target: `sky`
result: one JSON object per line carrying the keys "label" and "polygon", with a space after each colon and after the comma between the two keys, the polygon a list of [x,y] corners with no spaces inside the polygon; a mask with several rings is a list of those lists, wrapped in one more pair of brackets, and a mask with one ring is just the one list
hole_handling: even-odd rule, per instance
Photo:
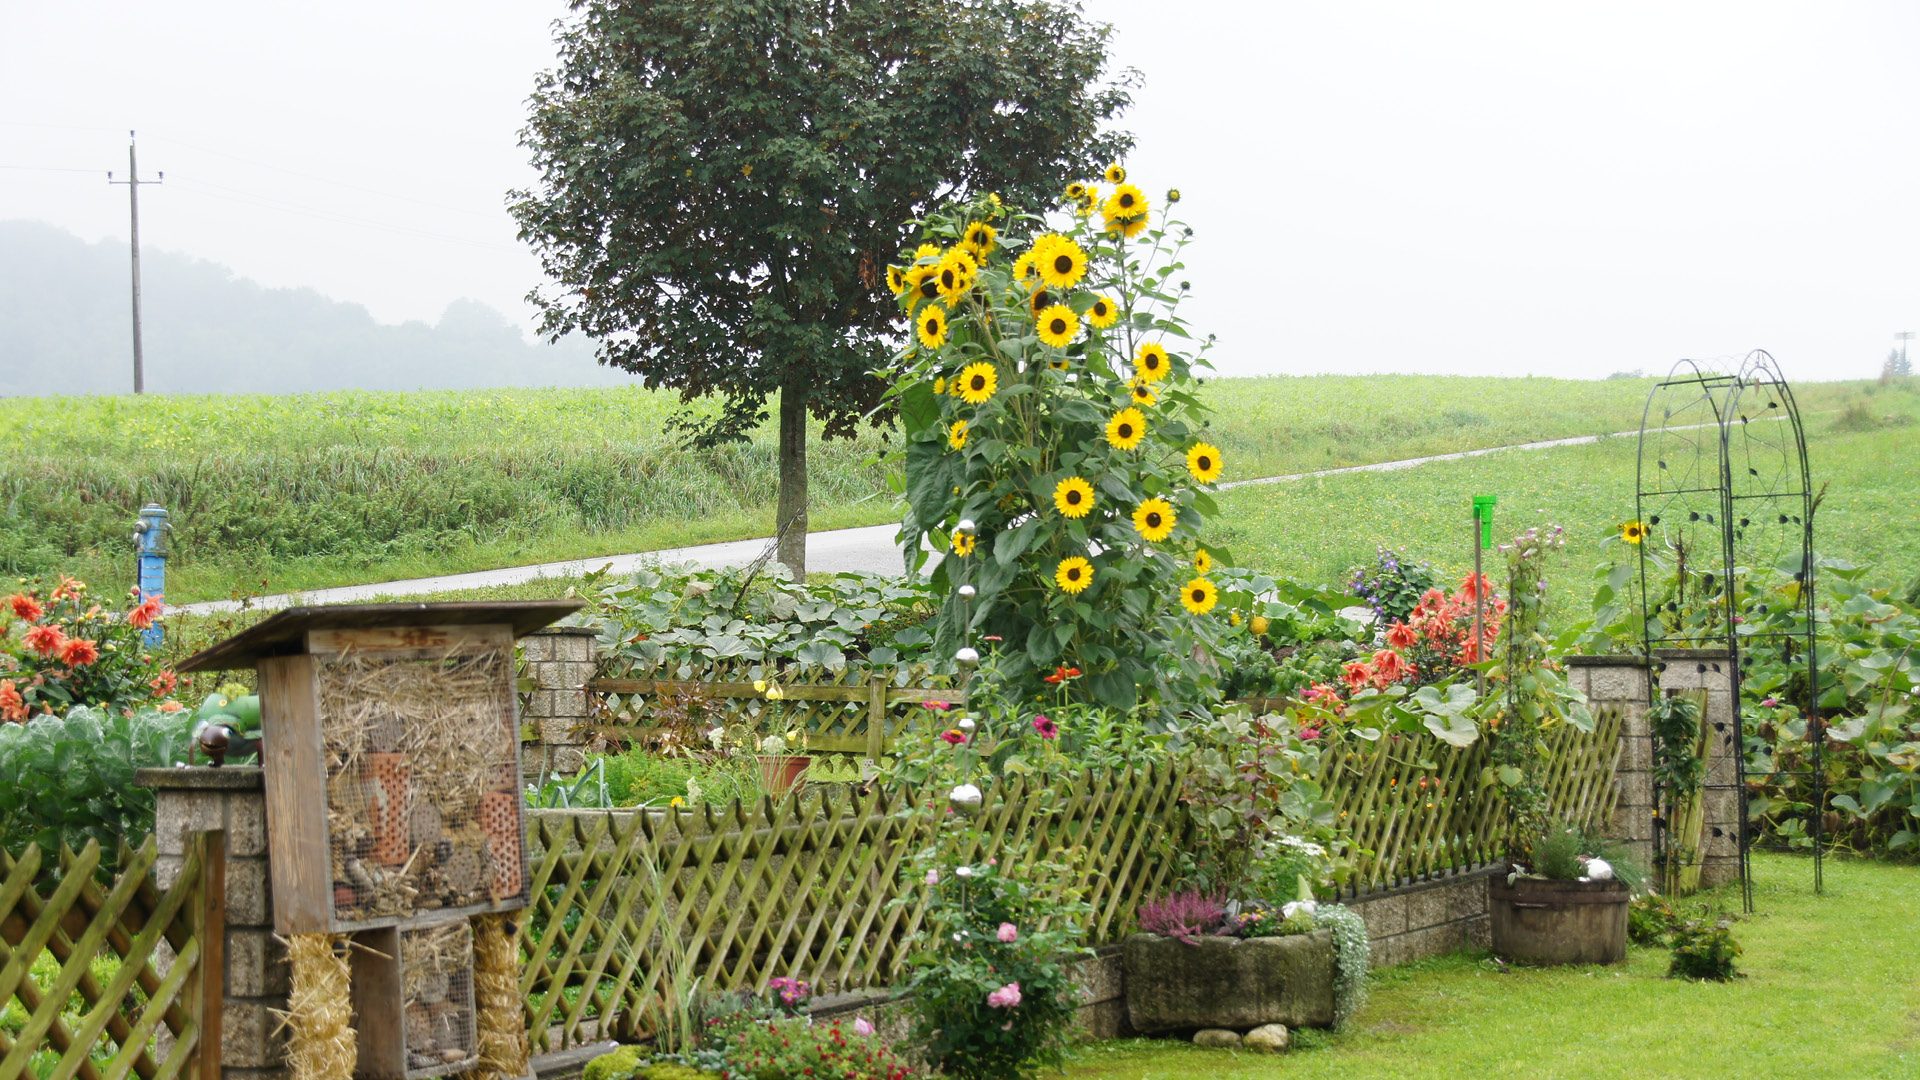
{"label": "sky", "polygon": [[[1397,372],[1595,377],[1768,348],[1795,380],[1876,375],[1897,331],[1920,328],[1920,5],[1906,0],[1836,3],[1271,2],[1087,0],[1088,17],[1115,25],[1114,62],[1144,76],[1124,125],[1138,136],[1128,167],[1150,195],[1177,186],[1198,240],[1187,258],[1195,294],[1181,314],[1219,339],[1213,362],[1226,375]],[[141,174],[166,180],[140,190],[142,243],[219,262],[267,286],[304,287],[367,306],[380,321],[436,320],[451,300],[471,296],[532,327],[526,292],[541,283],[537,261],[515,239],[503,192],[533,179],[518,137],[535,73],[552,62],[550,24],[566,7],[551,0],[341,0],[325,5],[105,0],[82,5],[0,0],[0,218],[46,220],[90,240],[127,238],[125,173],[128,129],[138,129]]]}

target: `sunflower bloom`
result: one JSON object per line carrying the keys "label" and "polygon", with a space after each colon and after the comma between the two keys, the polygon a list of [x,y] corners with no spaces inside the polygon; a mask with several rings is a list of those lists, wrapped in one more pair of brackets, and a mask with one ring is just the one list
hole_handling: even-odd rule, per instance
{"label": "sunflower bloom", "polygon": [[948,441],[950,448],[956,450],[962,449],[966,444],[968,436],[968,424],[965,419],[957,420],[950,426]]}
{"label": "sunflower bloom", "polygon": [[928,242],[918,245],[914,255],[914,261],[918,263],[929,261],[938,261],[942,254],[942,250],[938,244]]}
{"label": "sunflower bloom", "polygon": [[1084,557],[1075,556],[1061,560],[1056,569],[1055,580],[1061,590],[1069,594],[1077,594],[1085,590],[1091,583],[1094,572],[1092,564]]}
{"label": "sunflower bloom", "polygon": [[1065,517],[1074,519],[1083,518],[1094,508],[1094,492],[1090,482],[1078,475],[1061,480],[1054,491],[1054,502],[1059,512]]}
{"label": "sunflower bloom", "polygon": [[899,297],[906,291],[906,271],[898,265],[888,265],[886,273],[887,286],[892,296]]}
{"label": "sunflower bloom", "polygon": [[977,276],[978,264],[971,253],[961,247],[950,250],[943,258],[935,271],[940,295],[952,306],[956,306],[963,297],[971,291]]}
{"label": "sunflower bloom", "polygon": [[938,349],[946,342],[948,323],[946,312],[938,303],[929,303],[916,317],[917,336],[922,345],[930,349]]}
{"label": "sunflower bloom", "polygon": [[977,543],[977,537],[972,533],[955,530],[950,537],[951,551],[958,557],[964,558],[973,554]]}
{"label": "sunflower bloom", "polygon": [[1204,575],[1209,574],[1213,566],[1213,561],[1209,552],[1204,549],[1198,549],[1192,564],[1197,575]]}
{"label": "sunflower bloom", "polygon": [[963,369],[958,380],[959,394],[968,405],[979,405],[991,398],[997,389],[997,371],[991,363],[977,361]]}
{"label": "sunflower bloom", "polygon": [[1063,191],[1063,201],[1078,202],[1084,200],[1087,193],[1087,186],[1083,183],[1076,181],[1068,184]]}
{"label": "sunflower bloom", "polygon": [[1105,216],[1109,219],[1124,220],[1145,217],[1149,208],[1148,200],[1140,189],[1133,185],[1123,183],[1116,187],[1106,200],[1102,208]]}
{"label": "sunflower bloom", "polygon": [[1107,425],[1106,434],[1109,444],[1118,450],[1129,451],[1139,445],[1145,434],[1145,418],[1137,408],[1128,407],[1114,414]]}
{"label": "sunflower bloom", "polygon": [[1159,343],[1149,342],[1140,345],[1135,356],[1135,365],[1138,379],[1147,384],[1155,383],[1165,378],[1170,371],[1170,362],[1165,347]]}
{"label": "sunflower bloom", "polygon": [[1157,393],[1152,386],[1136,378],[1129,381],[1129,392],[1134,403],[1139,406],[1151,406],[1157,402]]}
{"label": "sunflower bloom", "polygon": [[1138,217],[1123,219],[1113,219],[1107,223],[1107,227],[1110,232],[1115,232],[1127,239],[1131,239],[1144,232],[1148,224],[1147,218],[1143,215]]}
{"label": "sunflower bloom", "polygon": [[1038,281],[1038,275],[1033,251],[1028,251],[1016,258],[1012,270],[1015,281],[1021,285],[1030,287]]}
{"label": "sunflower bloom", "polygon": [[904,282],[907,292],[911,295],[913,304],[938,299],[940,295],[940,286],[935,267],[926,265],[916,265],[906,273]]}
{"label": "sunflower bloom", "polygon": [[1170,536],[1177,522],[1177,514],[1174,508],[1164,500],[1156,497],[1145,500],[1136,509],[1132,516],[1132,521],[1138,533],[1149,542],[1158,543]]}
{"label": "sunflower bloom", "polygon": [[1223,469],[1220,451],[1210,443],[1200,442],[1190,448],[1186,457],[1187,468],[1194,479],[1202,483],[1212,483],[1220,477]]}
{"label": "sunflower bloom", "polygon": [[1037,321],[1041,312],[1058,302],[1052,293],[1042,288],[1035,291],[1029,298],[1029,309]]}
{"label": "sunflower bloom", "polygon": [[1127,175],[1125,168],[1117,162],[1111,164],[1104,169],[1103,177],[1107,183],[1118,185],[1125,183]]}
{"label": "sunflower bloom", "polygon": [[1181,601],[1186,610],[1193,615],[1203,615],[1212,609],[1217,602],[1218,594],[1216,587],[1206,578],[1197,576],[1189,581],[1182,589]]}
{"label": "sunflower bloom", "polygon": [[1079,317],[1065,304],[1054,304],[1041,312],[1037,320],[1040,340],[1046,345],[1057,348],[1063,348],[1072,342],[1079,330]]}
{"label": "sunflower bloom", "polygon": [[996,247],[997,231],[994,227],[984,222],[976,221],[968,225],[963,235],[963,242],[972,255],[980,262],[984,262]]}
{"label": "sunflower bloom", "polygon": [[1088,263],[1086,254],[1077,242],[1058,234],[1047,234],[1035,242],[1034,249],[1036,253],[1035,264],[1042,279],[1049,288],[1062,290],[1071,288],[1085,276]]}
{"label": "sunflower bloom", "polygon": [[1108,296],[1102,294],[1095,297],[1086,314],[1087,321],[1096,329],[1104,329],[1114,324],[1120,315],[1118,305]]}
{"label": "sunflower bloom", "polygon": [[1625,523],[1620,526],[1621,537],[1624,542],[1635,545],[1642,543],[1649,531],[1646,525],[1636,520]]}

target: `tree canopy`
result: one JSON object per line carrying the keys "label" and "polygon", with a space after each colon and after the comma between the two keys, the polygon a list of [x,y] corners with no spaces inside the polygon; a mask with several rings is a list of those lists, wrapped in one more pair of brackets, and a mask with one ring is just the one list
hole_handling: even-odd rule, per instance
{"label": "tree canopy", "polygon": [[778,526],[805,531],[805,421],[810,412],[831,436],[849,433],[879,407],[887,385],[875,375],[900,341],[899,312],[884,289],[885,268],[906,240],[908,224],[938,205],[992,191],[1031,205],[1057,198],[1061,178],[1089,174],[1126,149],[1131,139],[1106,125],[1127,106],[1129,78],[1109,79],[1105,49],[1111,28],[1087,22],[1078,5],[1041,0],[575,0],[572,17],[557,24],[558,66],[539,76],[522,140],[540,177],[532,189],[511,193],[511,210],[551,281],[531,295],[547,335],[583,332],[597,340],[599,361],[718,407],[682,415],[684,429],[699,446],[734,439],[765,419],[768,397],[781,394],[782,495]]}

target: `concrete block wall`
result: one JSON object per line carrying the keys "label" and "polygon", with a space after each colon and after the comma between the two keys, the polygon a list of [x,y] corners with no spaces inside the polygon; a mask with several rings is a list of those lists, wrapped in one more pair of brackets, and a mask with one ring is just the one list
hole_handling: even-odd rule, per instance
{"label": "concrete block wall", "polygon": [[274,936],[263,775],[257,767],[150,769],[138,773],[138,782],[156,793],[156,883],[164,890],[177,880],[196,834],[213,833],[225,844],[225,1001],[222,1017],[221,1059],[224,1075],[238,1080],[276,1080],[287,1075],[284,1065],[285,1042],[275,1010],[286,1011],[290,977],[284,947]]}
{"label": "concrete block wall", "polygon": [[523,733],[534,736],[523,741],[522,772],[529,779],[536,779],[543,771],[561,774],[577,773],[584,765],[590,740],[584,729],[590,720],[586,684],[595,674],[597,630],[587,627],[548,627],[525,636],[521,643],[524,674],[530,677],[533,685],[522,716]]}
{"label": "concrete block wall", "polygon": [[1346,903],[1366,922],[1370,941],[1370,964],[1375,968],[1384,968],[1465,949],[1490,948],[1491,931],[1488,883],[1491,871],[1479,871],[1377,892]]}
{"label": "concrete block wall", "polygon": [[1733,667],[1729,653],[1723,649],[1675,649],[1655,651],[1659,688],[1665,695],[1705,689],[1707,695],[1706,720],[1709,727],[1704,786],[1704,857],[1701,875],[1701,886],[1708,888],[1739,880],[1739,849],[1743,803],[1737,768],[1737,755],[1741,752],[1737,707],[1733,694]]}
{"label": "concrete block wall", "polygon": [[1616,801],[1613,816],[1605,829],[1607,835],[1628,845],[1646,867],[1653,866],[1655,793],[1652,775],[1652,742],[1647,720],[1650,674],[1645,662],[1633,656],[1570,656],[1564,661],[1569,685],[1585,694],[1592,708],[1617,707],[1623,714],[1620,742],[1621,749],[1615,776]]}

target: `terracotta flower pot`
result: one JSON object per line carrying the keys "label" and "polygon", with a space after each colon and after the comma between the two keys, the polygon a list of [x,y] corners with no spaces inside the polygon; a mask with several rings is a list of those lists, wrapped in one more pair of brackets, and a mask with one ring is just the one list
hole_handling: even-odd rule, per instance
{"label": "terracotta flower pot", "polygon": [[767,792],[777,798],[799,791],[804,787],[803,775],[811,764],[811,757],[806,755],[764,754],[757,756],[762,782]]}

